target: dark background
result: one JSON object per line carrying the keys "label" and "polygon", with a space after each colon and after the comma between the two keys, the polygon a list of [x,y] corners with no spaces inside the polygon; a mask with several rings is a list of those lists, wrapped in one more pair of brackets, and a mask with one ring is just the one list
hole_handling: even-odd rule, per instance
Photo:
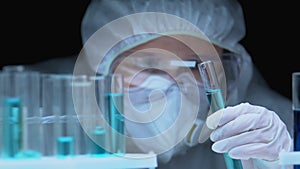
{"label": "dark background", "polygon": [[[31,64],[51,58],[75,55],[79,53],[82,46],[80,34],[80,24],[85,10],[90,0],[36,1],[22,1],[18,2],[17,0],[1,5],[7,12],[2,13],[2,45],[2,55],[0,64],[1,68],[5,65],[20,64]],[[291,98],[291,74],[295,71],[300,71],[300,62],[296,61],[298,56],[297,51],[298,37],[298,30],[295,23],[298,21],[296,9],[297,5],[287,1],[269,2],[257,0],[240,1],[244,11],[246,22],[247,33],[242,42],[252,57],[254,62],[271,87],[287,97]]]}

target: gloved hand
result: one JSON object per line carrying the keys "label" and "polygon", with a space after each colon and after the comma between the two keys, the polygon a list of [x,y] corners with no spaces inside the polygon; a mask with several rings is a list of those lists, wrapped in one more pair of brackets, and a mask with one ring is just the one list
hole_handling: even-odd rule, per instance
{"label": "gloved hand", "polygon": [[237,159],[247,160],[252,158],[255,159],[261,159],[267,161],[274,161],[278,160],[279,154],[282,151],[290,151],[292,141],[285,124],[281,120],[276,113],[265,108],[264,107],[252,105],[248,103],[242,103],[242,104],[220,110],[209,116],[206,123],[210,129],[216,129],[211,133],[210,138],[214,143],[212,147],[212,150],[218,153],[223,153],[228,152],[230,157]]}

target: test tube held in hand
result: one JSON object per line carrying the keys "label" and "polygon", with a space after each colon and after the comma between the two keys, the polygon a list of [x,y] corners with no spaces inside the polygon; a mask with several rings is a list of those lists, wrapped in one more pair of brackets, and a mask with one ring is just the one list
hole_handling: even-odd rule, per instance
{"label": "test tube held in hand", "polygon": [[[212,113],[217,111],[225,107],[225,104],[220,85],[217,76],[213,62],[209,60],[198,64],[198,68],[203,82],[204,87],[208,100],[210,104],[210,110]],[[229,157],[228,153],[224,153],[224,158],[226,165],[227,169],[243,169],[241,161],[237,159],[233,159]]]}

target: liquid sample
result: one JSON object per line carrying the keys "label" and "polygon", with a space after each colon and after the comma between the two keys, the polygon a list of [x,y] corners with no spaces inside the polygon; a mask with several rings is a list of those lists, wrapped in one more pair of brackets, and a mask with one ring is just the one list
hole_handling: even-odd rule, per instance
{"label": "liquid sample", "polygon": [[222,96],[221,90],[219,89],[209,89],[211,90],[206,90],[206,93],[208,100],[210,104],[210,108],[212,112],[215,112],[225,107],[224,101],[222,100],[224,100]]}
{"label": "liquid sample", "polygon": [[[296,109],[295,111],[294,109],[294,151],[300,151],[300,109]],[[300,169],[300,165],[296,165],[295,164],[294,169]]]}
{"label": "liquid sample", "polygon": [[[206,90],[206,94],[210,104],[210,108],[212,112],[216,112],[216,111],[221,109],[225,107],[224,100],[222,96],[221,90],[219,89],[209,89],[211,90]],[[229,157],[228,153],[224,153],[223,155],[225,160],[226,166],[227,169],[243,169],[241,161],[237,159],[233,159]]]}
{"label": "liquid sample", "polygon": [[72,137],[58,137],[57,140],[57,156],[60,157],[67,157],[74,156],[74,138]]}
{"label": "liquid sample", "polygon": [[22,117],[21,104],[21,100],[18,98],[6,98],[4,101],[5,111],[4,109],[3,124],[3,139],[4,137],[3,144],[3,154],[4,158],[16,158],[17,154],[21,153],[22,145]]}
{"label": "liquid sample", "polygon": [[92,135],[91,134],[92,140],[89,136],[88,139],[89,139],[90,153],[93,156],[102,156],[106,154],[106,150],[103,147],[105,146],[106,138],[105,133],[106,135],[104,128],[101,126],[97,126],[95,130],[91,133]]}
{"label": "liquid sample", "polygon": [[294,110],[294,151],[300,151],[300,109],[298,110]]}
{"label": "liquid sample", "polygon": [[40,153],[36,151],[26,150],[28,151],[24,151],[20,153],[15,156],[17,158],[28,158],[26,159],[31,158],[40,158],[42,156],[41,153]]}
{"label": "liquid sample", "polygon": [[125,145],[124,126],[124,116],[122,115],[123,111],[123,94],[117,93],[113,94],[107,94],[106,97],[106,102],[105,100],[107,110],[106,111],[106,116],[109,124],[111,128],[111,134],[107,137],[109,137],[110,148],[109,149],[111,153],[114,153],[121,154],[125,153]]}

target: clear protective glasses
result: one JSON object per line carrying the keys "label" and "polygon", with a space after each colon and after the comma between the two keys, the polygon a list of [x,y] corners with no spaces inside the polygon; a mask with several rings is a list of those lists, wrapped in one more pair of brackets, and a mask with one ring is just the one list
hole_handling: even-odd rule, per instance
{"label": "clear protective glasses", "polygon": [[[128,85],[128,87],[139,86],[143,82],[150,76],[154,75],[154,74],[162,77],[170,81],[171,83],[176,84],[190,83],[190,82],[198,84],[202,84],[202,80],[198,69],[197,64],[202,62],[201,57],[210,58],[208,57],[214,58],[217,56],[203,55],[198,55],[194,54],[188,55],[181,57],[176,56],[171,53],[162,52],[158,49],[152,50],[150,51],[144,50],[136,52],[129,51],[123,55],[118,56],[116,60],[112,63],[111,67],[111,71],[116,72],[121,72],[124,76],[124,83]],[[235,87],[239,77],[242,63],[242,57],[238,54],[227,51],[222,52],[219,56],[224,72],[220,73],[225,73],[225,77],[227,86],[228,93]],[[132,53],[129,56],[128,53]]]}

